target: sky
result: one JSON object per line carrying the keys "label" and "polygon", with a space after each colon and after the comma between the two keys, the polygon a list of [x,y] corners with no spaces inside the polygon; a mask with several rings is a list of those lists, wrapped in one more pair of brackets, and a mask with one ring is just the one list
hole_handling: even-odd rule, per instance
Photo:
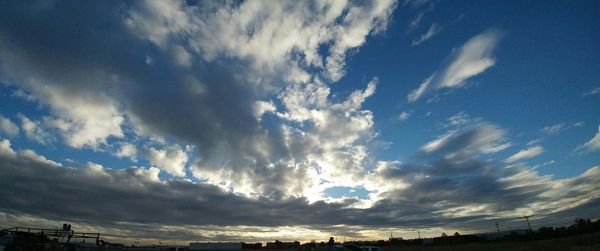
{"label": "sky", "polygon": [[74,225],[75,230],[100,232],[111,240],[126,242],[251,241],[353,239],[417,238],[417,230],[425,237],[439,236],[443,232],[477,233],[495,231],[497,221],[502,230],[526,227],[523,216],[531,215],[532,227],[570,225],[575,217],[600,218],[600,18],[598,1],[393,1],[44,1],[1,1],[0,6],[0,199],[0,227],[25,226],[59,227],[64,221]]}

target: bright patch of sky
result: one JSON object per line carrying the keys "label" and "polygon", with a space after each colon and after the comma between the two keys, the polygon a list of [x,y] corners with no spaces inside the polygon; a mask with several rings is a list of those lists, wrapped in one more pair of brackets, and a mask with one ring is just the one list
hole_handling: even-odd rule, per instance
{"label": "bright patch of sky", "polygon": [[369,192],[363,187],[353,187],[341,186],[337,186],[335,187],[331,187],[324,190],[325,196],[327,196],[335,198],[354,197],[355,196],[360,199],[368,199],[368,196]]}

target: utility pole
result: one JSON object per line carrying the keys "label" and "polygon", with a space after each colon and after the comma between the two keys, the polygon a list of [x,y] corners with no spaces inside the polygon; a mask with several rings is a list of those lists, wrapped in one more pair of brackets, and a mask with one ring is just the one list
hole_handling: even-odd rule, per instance
{"label": "utility pole", "polygon": [[495,224],[497,229],[498,234],[499,232],[500,234],[498,222],[496,220]]}
{"label": "utility pole", "polygon": [[418,229],[417,233],[418,231],[418,235],[419,239],[421,239],[420,232]]}
{"label": "utility pole", "polygon": [[532,230],[530,225],[529,218],[530,216],[524,216],[525,220],[526,219],[530,233]]}

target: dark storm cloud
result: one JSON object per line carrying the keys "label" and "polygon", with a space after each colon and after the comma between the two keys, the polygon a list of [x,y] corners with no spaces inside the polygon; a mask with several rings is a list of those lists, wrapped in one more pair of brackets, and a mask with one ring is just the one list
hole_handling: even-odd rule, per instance
{"label": "dark storm cloud", "polygon": [[[3,2],[0,12],[0,59],[1,81],[20,84],[35,95],[42,96],[38,90],[53,90],[67,96],[95,97],[102,96],[101,100],[123,108],[123,112],[140,132],[170,138],[196,146],[202,160],[218,163],[226,159],[254,156],[258,162],[255,168],[247,174],[263,178],[258,184],[265,185],[266,192],[276,191],[286,185],[277,176],[286,176],[287,168],[266,169],[271,161],[289,157],[280,129],[274,125],[260,124],[255,117],[254,102],[263,95],[245,78],[250,68],[249,62],[230,58],[212,62],[197,60],[191,67],[178,67],[170,49],[163,50],[152,43],[135,35],[125,24],[131,9],[136,8],[135,3],[66,1],[27,3],[9,1]],[[264,141],[263,149],[257,149],[256,140]],[[41,103],[53,102],[51,97],[49,101],[41,97]],[[174,44],[184,42],[172,37]],[[261,157],[260,153],[266,151],[270,155]],[[68,104],[68,100],[56,101]]]}
{"label": "dark storm cloud", "polygon": [[[204,64],[195,69],[184,69],[174,66],[169,55],[161,51],[148,41],[135,36],[124,25],[130,5],[124,3],[64,1],[29,4],[8,1],[3,3],[0,31],[2,35],[2,62],[5,68],[16,72],[3,72],[5,76],[18,75],[35,77],[45,81],[47,85],[59,86],[76,95],[81,91],[86,92],[90,90],[108,93],[126,102],[125,106],[150,129],[196,144],[215,145],[219,139],[235,140],[258,132],[258,124],[253,115],[252,105],[256,94],[242,79],[236,78],[234,72],[244,71],[241,62],[225,62],[216,65]],[[187,88],[186,81],[194,82],[195,77],[205,89],[208,95],[196,96]],[[151,66],[144,61],[150,55],[156,58]],[[111,80],[109,75],[117,75],[118,79]],[[200,77],[193,72],[204,72]],[[240,145],[235,141],[230,145]],[[226,133],[232,136],[224,137]]]}
{"label": "dark storm cloud", "polygon": [[422,219],[430,218],[440,224],[447,224],[447,221],[462,220],[460,216],[444,215],[444,210],[476,204],[485,204],[489,213],[475,212],[480,217],[489,214],[512,210],[531,201],[536,201],[539,194],[549,188],[550,184],[536,185],[526,185],[515,188],[509,188],[507,184],[499,180],[502,176],[500,168],[491,163],[482,162],[477,160],[464,160],[459,163],[444,159],[440,159],[427,165],[418,167],[408,166],[402,166],[391,168],[383,172],[390,183],[400,180],[408,182],[410,187],[388,191],[384,196],[386,199],[374,205],[370,210],[380,212],[392,212],[402,217]]}
{"label": "dark storm cloud", "polygon": [[[596,183],[598,168],[594,167],[576,178],[554,181],[547,176],[541,176],[528,167],[516,165],[508,166],[501,162],[491,160],[483,161],[479,155],[502,149],[504,142],[502,130],[490,124],[480,123],[449,132],[428,144],[416,155],[416,159],[425,164],[403,164],[397,163],[378,169],[378,173],[385,183],[394,183],[407,184],[407,188],[402,186],[385,192],[382,196],[384,198],[365,211],[370,215],[377,215],[384,220],[380,223],[387,226],[386,222],[406,226],[433,226],[478,229],[489,219],[502,219],[507,217],[501,215],[514,215],[515,210],[523,210],[530,207],[540,213],[550,213],[559,205],[565,206],[571,203],[568,198],[598,199],[598,194],[590,191],[598,186]],[[558,203],[545,209],[542,205],[550,201]]]}
{"label": "dark storm cloud", "polygon": [[[18,1],[6,1],[0,10],[0,81],[26,91],[31,97],[49,110],[50,116],[44,116],[44,125],[61,134],[64,142],[73,148],[110,149],[110,139],[126,141],[131,139],[130,135],[147,139],[164,139],[168,142],[194,145],[193,175],[216,184],[224,180],[243,193],[256,193],[278,197],[302,194],[310,168],[306,152],[295,152],[290,147],[305,143],[286,142],[286,127],[287,119],[279,117],[261,121],[257,117],[257,100],[271,104],[291,84],[304,84],[317,78],[338,79],[344,74],[345,55],[348,50],[361,46],[368,35],[382,31],[395,5],[395,1],[365,2],[350,2],[342,4],[304,2],[297,4],[272,1],[226,2],[146,1],[130,2],[110,1],[92,2],[70,1],[41,1],[26,4]],[[355,107],[351,112],[366,116]],[[324,44],[329,48],[326,52],[319,48]],[[300,176],[296,181],[286,178]],[[308,96],[312,93],[293,93]]]}
{"label": "dark storm cloud", "polygon": [[340,224],[345,221],[339,211],[345,210],[341,204],[316,203],[309,206],[303,198],[274,201],[265,198],[249,199],[226,192],[216,186],[176,180],[161,182],[152,179],[152,174],[142,172],[143,169],[132,168],[115,170],[98,167],[68,168],[56,166],[20,155],[14,157],[2,156],[0,162],[1,174],[0,179],[1,187],[0,196],[6,198],[0,206],[1,210],[11,213],[26,213],[50,219],[62,219],[67,218],[72,220],[103,225],[110,222],[134,222],[142,224],[154,223],[172,225],[182,224],[201,225],[241,225],[274,226],[302,224],[315,224],[333,222]]}
{"label": "dark storm cloud", "polygon": [[[5,198],[0,206],[0,211],[17,215],[24,214],[58,221],[65,220],[109,228],[123,229],[127,235],[147,234],[153,236],[155,232],[135,229],[153,225],[172,226],[263,226],[267,227],[288,226],[309,226],[313,229],[343,233],[345,228],[340,225],[363,229],[385,227],[434,227],[470,229],[481,229],[482,224],[495,220],[512,220],[511,211],[536,203],[559,203],[548,208],[548,212],[567,205],[571,198],[586,198],[591,203],[596,203],[600,168],[596,167],[577,177],[555,182],[535,176],[527,178],[527,171],[518,168],[500,167],[493,163],[474,160],[457,160],[439,159],[427,165],[399,165],[378,170],[385,182],[409,182],[409,187],[387,191],[383,199],[366,209],[348,208],[357,200],[349,200],[338,203],[328,203],[321,201],[310,204],[305,198],[271,199],[261,197],[250,199],[223,190],[217,186],[180,180],[158,181],[157,170],[137,168],[116,169],[104,168],[93,164],[80,168],[68,168],[57,165],[28,150],[14,152],[4,139],[0,156],[0,197]],[[172,230],[169,235],[173,238],[203,237],[195,233],[187,233],[182,230]],[[486,205],[484,210],[468,211],[476,205]],[[595,204],[583,203],[581,208],[589,208]],[[553,215],[548,215],[547,220],[553,219]],[[457,164],[467,168],[457,168]]]}

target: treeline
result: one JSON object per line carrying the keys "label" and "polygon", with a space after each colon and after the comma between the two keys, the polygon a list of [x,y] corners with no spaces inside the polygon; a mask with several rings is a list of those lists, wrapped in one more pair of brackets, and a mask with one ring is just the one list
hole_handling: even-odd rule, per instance
{"label": "treeline", "polygon": [[456,245],[468,243],[504,242],[541,240],[565,237],[595,232],[600,232],[600,218],[593,222],[589,219],[577,218],[571,226],[555,227],[542,227],[534,231],[513,231],[506,233],[472,234],[462,235],[457,232],[451,235],[442,233],[441,237],[412,239],[391,238],[387,241],[383,240],[375,241],[353,241],[348,243],[360,246],[377,246],[381,247],[388,246],[401,246],[422,245],[426,244],[431,245]]}

